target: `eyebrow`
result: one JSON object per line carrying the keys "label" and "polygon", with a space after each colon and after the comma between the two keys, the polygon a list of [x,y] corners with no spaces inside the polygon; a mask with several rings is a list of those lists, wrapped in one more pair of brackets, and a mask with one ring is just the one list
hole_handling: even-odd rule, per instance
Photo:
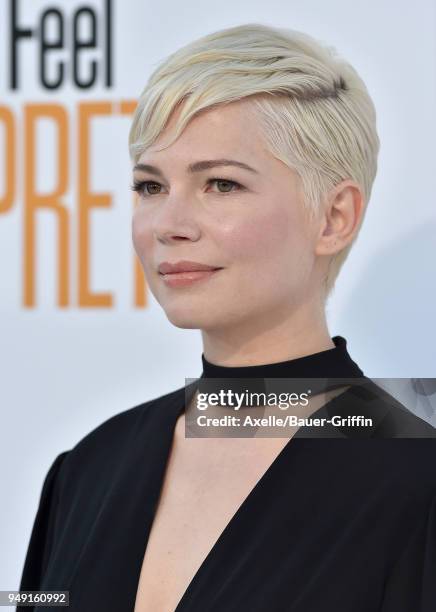
{"label": "eyebrow", "polygon": [[[211,168],[229,166],[235,166],[249,171],[258,174],[257,170],[248,165],[243,162],[229,159],[217,159],[213,160],[205,160],[192,163],[188,165],[187,170],[190,173],[200,172]],[[158,167],[148,164],[141,164],[143,163],[134,165],[133,171],[137,170],[151,173],[163,178],[163,173]]]}

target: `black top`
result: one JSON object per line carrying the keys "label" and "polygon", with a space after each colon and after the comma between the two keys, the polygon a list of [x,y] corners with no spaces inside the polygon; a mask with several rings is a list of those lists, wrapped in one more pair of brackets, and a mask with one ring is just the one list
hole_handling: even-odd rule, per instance
{"label": "black top", "polygon": [[[435,429],[405,409],[393,398],[367,379],[367,384],[352,386],[313,414],[370,414],[377,417],[374,426],[356,435],[345,429],[331,437],[303,437],[299,431],[287,443],[239,507],[204,560],[178,604],[175,612],[436,612],[436,452]],[[159,498],[177,419],[185,409],[185,390],[189,398],[198,386],[194,383],[113,416],[80,440],[73,449],[59,454],[46,474],[19,590],[70,590],[70,612],[122,612],[133,611],[144,553]],[[235,370],[234,376],[293,377],[361,377],[363,373],[347,354],[345,339],[335,336],[335,348],[290,361]],[[208,363],[203,357],[203,376],[231,376],[228,368]],[[410,434],[410,438],[388,439]],[[42,606],[34,610],[51,610]]]}
{"label": "black top", "polygon": [[202,357],[203,370],[202,377],[211,378],[280,378],[343,377],[363,377],[364,373],[352,359],[348,352],[346,339],[338,335],[331,338],[336,347],[295,359],[253,366],[223,366],[212,363],[206,359],[203,352]]}
{"label": "black top", "polygon": [[[296,359],[251,366],[223,366],[211,363],[202,353],[203,372],[198,383],[199,391],[211,393],[229,389],[237,393],[243,393],[244,391],[268,393],[269,389],[267,379],[287,379],[292,378],[292,393],[307,391],[307,379],[311,378],[310,391],[312,395],[340,387],[364,376],[362,371],[351,358],[347,350],[345,337],[335,336],[332,340],[336,347]],[[247,399],[241,407],[253,407]],[[195,415],[189,413],[188,417],[195,419]],[[280,389],[275,387],[276,396]],[[289,390],[289,385],[282,388]]]}

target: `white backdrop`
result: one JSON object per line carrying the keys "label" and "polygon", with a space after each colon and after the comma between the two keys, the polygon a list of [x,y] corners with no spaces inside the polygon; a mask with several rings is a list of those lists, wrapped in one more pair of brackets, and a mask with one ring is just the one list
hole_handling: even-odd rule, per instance
{"label": "white backdrop", "polygon": [[[34,29],[34,37],[18,40],[18,89],[11,89],[10,2],[2,0],[0,11],[0,181],[0,347],[0,394],[2,437],[0,468],[2,491],[0,526],[0,589],[17,589],[30,533],[44,477],[54,458],[110,416],[184,385],[184,379],[201,375],[201,339],[199,331],[174,328],[148,292],[145,306],[134,306],[134,255],[129,228],[133,203],[127,143],[130,116],[121,103],[134,103],[155,64],[182,45],[211,31],[253,21],[304,31],[332,45],[354,65],[366,83],[377,108],[381,148],[378,173],[362,231],[344,267],[328,307],[329,332],[346,336],[350,353],[369,377],[436,377],[435,281],[436,217],[433,179],[435,174],[434,159],[436,91],[436,6],[432,0],[375,0],[359,3],[342,0],[221,0],[217,2],[183,1],[112,0],[112,84],[106,82],[108,55],[105,46],[107,0],[21,0],[17,2],[19,26]],[[73,13],[82,5],[93,7],[97,18],[97,48],[79,52],[79,77],[88,79],[91,61],[96,60],[97,74],[95,85],[81,89],[71,79]],[[92,294],[108,294],[109,305],[91,306],[79,293],[79,253],[83,254],[84,225],[78,219],[86,203],[79,161],[89,152],[89,192],[106,194],[107,204],[89,209],[88,291]],[[64,21],[64,48],[47,52],[45,80],[55,80],[58,62],[66,63],[63,83],[50,91],[40,82],[38,24],[45,9],[59,7]],[[58,210],[37,210],[34,223],[36,245],[25,258],[26,222],[35,193],[52,193],[59,187]],[[63,307],[58,302],[59,244],[69,237],[67,265],[63,266]],[[56,118],[43,118],[36,123],[34,144],[29,137],[29,120],[42,106],[47,104]],[[89,123],[89,142],[83,137],[83,113],[94,101],[104,105]],[[55,18],[47,18],[47,37],[54,43],[57,32]],[[84,40],[90,35],[89,16],[84,15],[79,31]],[[14,161],[15,176],[7,174],[7,161]],[[33,298],[30,284],[32,264],[35,268]],[[59,234],[61,214],[67,233]],[[66,180],[59,186],[59,164]],[[67,141],[58,142],[59,125]],[[32,160],[35,164],[35,180],[30,176]]]}

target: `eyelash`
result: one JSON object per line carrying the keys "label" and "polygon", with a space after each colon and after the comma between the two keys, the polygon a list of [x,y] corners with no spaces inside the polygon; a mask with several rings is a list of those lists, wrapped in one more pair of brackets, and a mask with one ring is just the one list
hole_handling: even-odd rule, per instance
{"label": "eyelash", "polygon": [[[132,190],[136,192],[140,195],[145,198],[152,197],[160,194],[161,193],[154,194],[150,194],[145,191],[145,189],[148,184],[157,185],[161,186],[161,184],[155,181],[135,181],[131,187]],[[242,185],[235,181],[229,179],[219,178],[212,178],[207,181],[208,185],[215,182],[224,182],[232,184],[234,186],[238,187],[237,191],[243,190]],[[227,192],[216,192],[222,195],[227,195],[235,192],[234,190]]]}

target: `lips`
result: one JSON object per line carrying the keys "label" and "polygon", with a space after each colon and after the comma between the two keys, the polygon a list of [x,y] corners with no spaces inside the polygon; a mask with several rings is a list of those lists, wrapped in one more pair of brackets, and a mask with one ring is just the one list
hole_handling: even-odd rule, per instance
{"label": "lips", "polygon": [[176,272],[165,274],[160,274],[162,281],[169,287],[174,288],[185,287],[198,284],[197,283],[205,282],[219,273],[223,269],[219,268],[217,269],[200,270],[181,272]]}
{"label": "lips", "polygon": [[174,263],[166,262],[162,262],[158,267],[159,273],[165,275],[170,274],[174,274],[186,272],[209,271],[220,269],[220,267],[216,266],[211,266],[206,264],[190,261],[185,260]]}

